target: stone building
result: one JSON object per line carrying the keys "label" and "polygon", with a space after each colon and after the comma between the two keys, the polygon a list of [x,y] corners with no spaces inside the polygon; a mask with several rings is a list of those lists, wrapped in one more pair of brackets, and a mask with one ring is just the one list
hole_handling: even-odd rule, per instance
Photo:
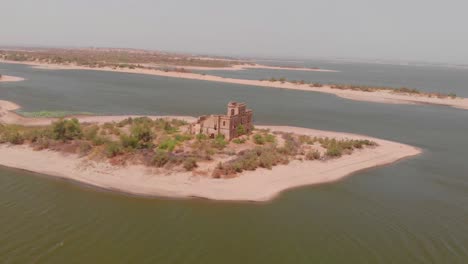
{"label": "stone building", "polygon": [[189,132],[192,134],[197,134],[201,133],[213,138],[220,134],[224,135],[226,140],[231,140],[239,136],[238,133],[241,125],[245,133],[251,132],[253,128],[253,112],[251,109],[247,109],[245,103],[233,102],[229,102],[227,106],[227,115],[210,115],[200,116],[196,122],[189,125]]}

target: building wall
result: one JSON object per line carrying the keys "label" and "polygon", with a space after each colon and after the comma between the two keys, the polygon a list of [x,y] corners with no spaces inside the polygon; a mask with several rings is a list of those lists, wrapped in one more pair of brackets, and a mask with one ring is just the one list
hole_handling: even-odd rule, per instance
{"label": "building wall", "polygon": [[203,133],[210,137],[215,137],[220,134],[224,135],[227,140],[230,140],[238,136],[237,134],[237,130],[240,125],[243,125],[246,132],[251,132],[253,125],[252,126],[253,118],[253,114],[252,110],[246,108],[245,104],[241,103],[237,103],[233,102],[228,104],[227,115],[216,115],[204,116],[200,117],[196,123],[190,125],[189,132],[193,134]]}

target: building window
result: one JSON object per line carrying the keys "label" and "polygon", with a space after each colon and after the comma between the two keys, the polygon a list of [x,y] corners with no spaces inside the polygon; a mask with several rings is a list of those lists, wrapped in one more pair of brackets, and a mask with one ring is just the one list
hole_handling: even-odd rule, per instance
{"label": "building window", "polygon": [[224,128],[226,124],[224,120],[223,123]]}
{"label": "building window", "polygon": [[231,109],[231,115],[234,115],[234,109]]}
{"label": "building window", "polygon": [[215,125],[214,128],[214,130],[217,130],[217,125]]}

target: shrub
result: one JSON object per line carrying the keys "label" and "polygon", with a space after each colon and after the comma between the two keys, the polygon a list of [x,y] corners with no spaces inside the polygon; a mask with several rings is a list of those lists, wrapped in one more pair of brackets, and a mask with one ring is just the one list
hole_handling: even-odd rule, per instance
{"label": "shrub", "polygon": [[20,133],[18,128],[14,127],[8,127],[3,131],[1,139],[2,142],[6,142],[17,145],[23,144],[25,139],[24,140],[24,136]]}
{"label": "shrub", "polygon": [[152,160],[152,164],[157,167],[162,167],[166,164],[168,163],[169,159],[169,154],[165,151],[161,150],[157,150],[154,155]]}
{"label": "shrub", "polygon": [[24,134],[24,139],[29,141],[33,143],[36,142],[42,138],[46,138],[48,139],[53,138],[53,136],[52,131],[48,128],[34,128],[27,130]]}
{"label": "shrub", "polygon": [[52,124],[52,128],[54,136],[55,139],[65,141],[70,140],[77,139],[81,138],[82,134],[82,130],[79,121],[75,118],[71,119],[62,119],[57,121]]}
{"label": "shrub", "polygon": [[149,124],[147,123],[141,122],[135,123],[135,121],[131,128],[131,136],[137,139],[139,148],[148,148],[152,146],[152,141],[154,137],[154,135]]}
{"label": "shrub", "polygon": [[177,145],[177,141],[175,139],[169,138],[163,141],[158,145],[158,149],[166,150],[171,151],[173,151],[176,145]]}
{"label": "shrub", "polygon": [[256,144],[261,145],[265,144],[265,140],[262,135],[258,134],[255,134],[253,137],[255,145]]}
{"label": "shrub", "polygon": [[266,142],[270,143],[274,143],[276,141],[276,137],[272,134],[266,134],[264,138]]}
{"label": "shrub", "polygon": [[192,158],[188,158],[184,160],[183,167],[188,171],[190,171],[197,167],[198,167],[196,160],[197,159]]}
{"label": "shrub", "polygon": [[192,139],[192,136],[184,134],[183,135],[179,134],[178,134],[174,136],[174,139],[179,142],[181,142]]}
{"label": "shrub", "polygon": [[220,134],[218,135],[217,135],[212,143],[212,146],[215,148],[220,149],[224,149],[222,148],[226,147],[227,143],[225,140],[224,135]]}
{"label": "shrub", "polygon": [[129,125],[133,123],[133,119],[130,117],[128,118],[123,120],[117,123],[118,128],[119,127],[123,127],[127,125]]}
{"label": "shrub", "polygon": [[116,156],[122,153],[122,146],[116,142],[108,142],[106,145],[105,149],[105,153],[108,158],[111,158]]}
{"label": "shrub", "polygon": [[338,157],[342,156],[343,149],[336,145],[333,145],[329,147],[326,152],[326,155],[330,157]]}
{"label": "shrub", "polygon": [[306,159],[309,160],[316,160],[320,159],[321,155],[319,151],[315,150],[316,151],[311,151],[306,154]]}
{"label": "shrub", "polygon": [[241,136],[245,134],[246,132],[246,130],[244,126],[242,125],[240,125],[236,128],[237,136]]}
{"label": "shrub", "polygon": [[85,128],[84,129],[83,135],[86,140],[93,140],[97,135],[99,128],[97,125],[93,125]]}
{"label": "shrub", "polygon": [[273,151],[275,150],[268,150],[264,149],[259,156],[259,166],[264,168],[271,169],[272,167],[273,166],[277,164],[277,161],[276,152]]}
{"label": "shrub", "polygon": [[170,134],[174,133],[178,131],[177,127],[172,126],[170,122],[166,121],[165,121],[164,125],[164,129],[166,133]]}
{"label": "shrub", "polygon": [[120,137],[120,144],[125,148],[130,149],[134,149],[138,147],[138,139],[132,136],[127,135],[123,134]]}
{"label": "shrub", "polygon": [[246,142],[247,141],[243,138],[236,138],[235,140],[234,138],[232,142],[236,144],[242,144]]}
{"label": "shrub", "polygon": [[196,139],[200,141],[202,140],[206,140],[208,138],[207,135],[201,133],[196,135]]}

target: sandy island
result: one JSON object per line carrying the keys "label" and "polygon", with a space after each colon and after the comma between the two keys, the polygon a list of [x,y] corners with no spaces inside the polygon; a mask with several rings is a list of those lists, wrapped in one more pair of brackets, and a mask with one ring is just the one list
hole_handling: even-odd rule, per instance
{"label": "sandy island", "polygon": [[[358,171],[395,162],[421,153],[420,149],[407,145],[361,135],[283,126],[257,126],[257,128],[267,128],[275,131],[292,132],[309,136],[355,139],[368,139],[378,143],[377,147],[357,150],[351,155],[346,155],[339,158],[325,161],[293,161],[287,165],[274,166],[271,170],[261,169],[241,173],[238,177],[229,179],[216,179],[204,176],[197,176],[190,172],[179,172],[169,175],[157,175],[153,173],[154,168],[138,165],[116,166],[112,165],[107,162],[97,162],[71,154],[65,154],[48,150],[36,151],[26,145],[0,145],[0,165],[26,170],[74,181],[109,190],[118,191],[134,195],[179,198],[196,197],[217,200],[242,201],[269,201],[285,190],[302,186],[337,181]],[[10,111],[17,109],[19,105],[6,101],[0,101],[0,122],[7,123],[18,123],[24,125],[31,125],[48,124],[56,119],[50,118],[28,118],[22,117]],[[123,120],[127,116],[77,116],[83,122],[106,122]],[[178,117],[190,121],[194,119],[190,117]]]}
{"label": "sandy island", "polygon": [[16,82],[23,81],[26,79],[19,77],[5,75],[1,75],[0,82]]}
{"label": "sandy island", "polygon": [[468,109],[468,99],[459,97],[455,98],[443,98],[431,97],[420,95],[400,94],[387,90],[372,92],[349,90],[334,89],[328,85],[324,85],[321,87],[312,87],[308,84],[304,84],[285,82],[272,82],[268,81],[227,78],[212,75],[208,75],[193,73],[167,71],[148,69],[139,69],[119,68],[115,69],[109,67],[95,68],[73,65],[65,65],[30,62],[16,62],[0,60],[0,62],[9,63],[16,63],[30,65],[40,69],[59,70],[87,70],[104,71],[128,73],[143,74],[186,79],[207,81],[264,87],[271,88],[298,90],[333,94],[342,98],[359,101],[363,101],[379,103],[402,104],[428,104],[444,106],[449,106],[461,109]]}

